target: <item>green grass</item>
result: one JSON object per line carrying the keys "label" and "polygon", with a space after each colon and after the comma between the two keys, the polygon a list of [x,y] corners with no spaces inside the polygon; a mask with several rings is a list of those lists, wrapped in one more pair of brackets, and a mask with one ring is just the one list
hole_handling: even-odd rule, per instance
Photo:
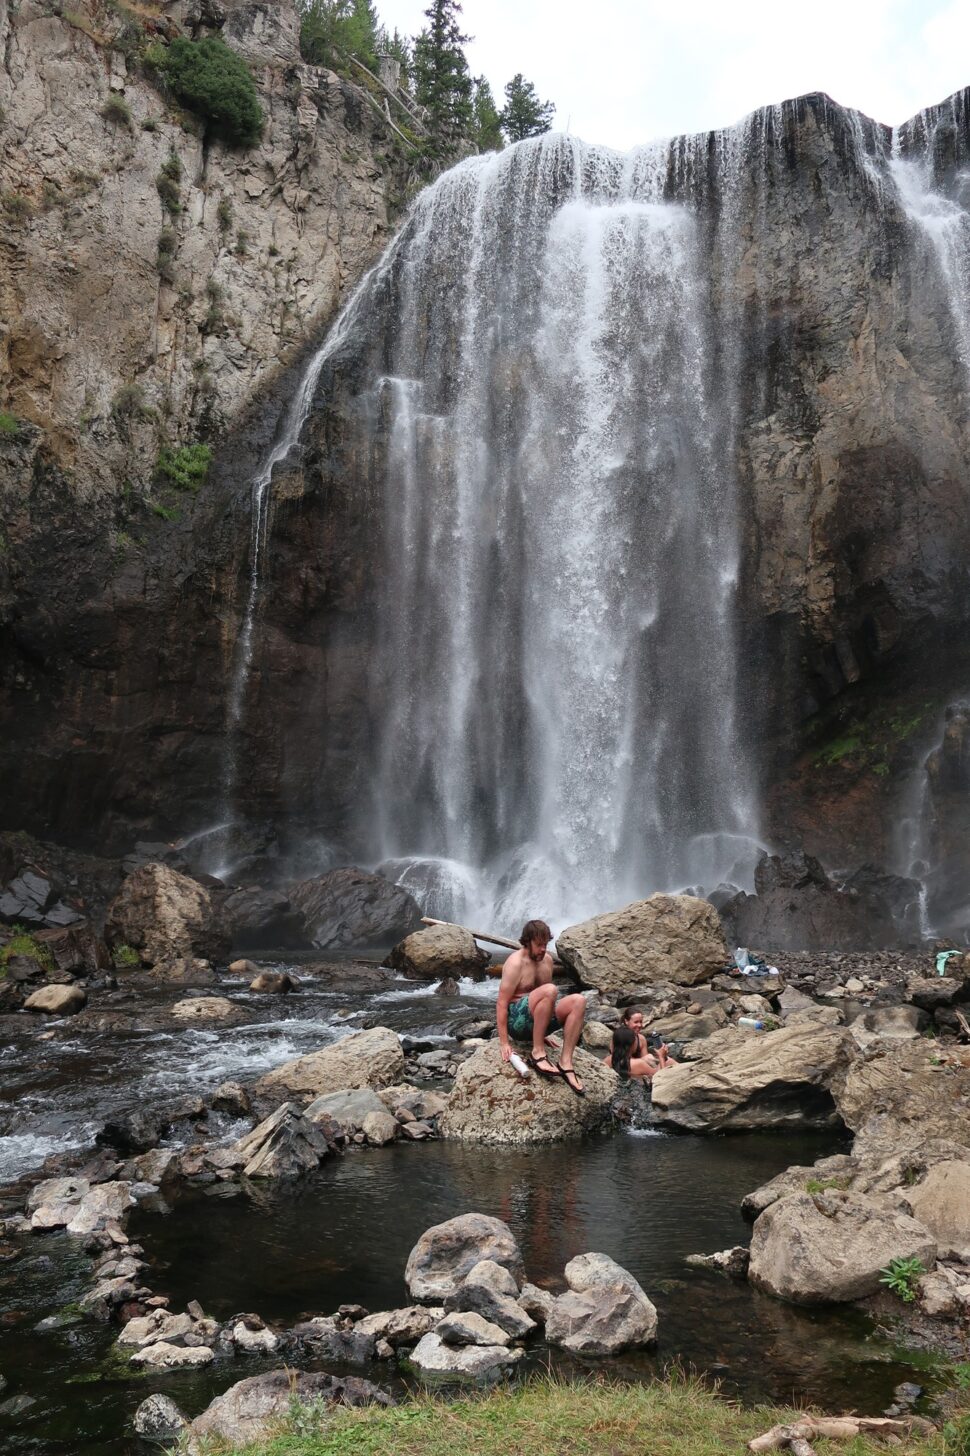
{"label": "green grass", "polygon": [[[721,1456],[743,1452],[746,1442],[776,1424],[794,1419],[796,1411],[774,1408],[740,1409],[694,1378],[675,1375],[651,1384],[620,1384],[601,1379],[567,1383],[548,1376],[446,1401],[419,1394],[398,1408],[353,1410],[295,1405],[291,1416],[271,1435],[239,1449],[213,1440],[204,1445],[206,1456],[242,1451],[248,1456],[426,1456],[549,1456],[558,1451],[574,1456]],[[942,1436],[927,1441],[907,1440],[894,1448],[895,1456],[956,1456],[959,1444]],[[874,1456],[887,1448],[864,1437],[847,1444],[818,1443],[819,1453],[838,1450],[844,1456]]]}
{"label": "green grass", "polygon": [[128,944],[121,944],[114,948],[112,955],[113,966],[117,969],[130,969],[140,967],[141,959],[138,951]]}
{"label": "green grass", "polygon": [[10,438],[16,437],[19,433],[20,426],[17,418],[11,413],[7,411],[0,411],[0,436],[4,436]]}
{"label": "green grass", "polygon": [[851,1177],[831,1177],[824,1179],[809,1179],[806,1184],[806,1191],[812,1194],[832,1190],[847,1190],[851,1184]]}
{"label": "green grass", "polygon": [[26,956],[34,958],[44,968],[45,972],[52,972],[55,968],[53,958],[49,949],[35,940],[33,936],[19,926],[14,926],[14,936],[0,950],[0,968],[5,968],[7,961],[16,956]]}

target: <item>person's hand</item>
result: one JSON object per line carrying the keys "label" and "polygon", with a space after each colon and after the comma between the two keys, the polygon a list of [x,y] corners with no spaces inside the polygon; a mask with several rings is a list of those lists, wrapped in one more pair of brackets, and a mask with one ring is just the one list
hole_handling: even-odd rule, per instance
{"label": "person's hand", "polygon": [[512,1054],[512,1050],[509,1042],[501,1043],[501,1059],[504,1061],[509,1061]]}

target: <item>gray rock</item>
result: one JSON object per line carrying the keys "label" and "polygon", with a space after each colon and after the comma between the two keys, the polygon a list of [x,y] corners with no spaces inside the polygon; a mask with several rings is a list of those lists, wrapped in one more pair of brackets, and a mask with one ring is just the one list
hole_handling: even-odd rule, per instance
{"label": "gray rock", "polygon": [[834,1189],[817,1194],[801,1193],[778,1199],[754,1223],[750,1253],[749,1280],[757,1287],[792,1303],[805,1305],[857,1300],[878,1291],[881,1271],[895,1258],[919,1258],[927,1270],[936,1262],[937,1244],[925,1226],[907,1215],[874,1200]]}
{"label": "gray rock", "polygon": [[527,1337],[537,1326],[519,1303],[519,1283],[507,1269],[490,1260],[484,1260],[475,1264],[466,1277],[451,1294],[445,1298],[445,1309],[449,1312],[474,1312],[500,1327],[509,1335],[518,1339]]}
{"label": "gray rock", "polygon": [[918,1036],[928,1020],[926,1013],[914,1005],[874,1007],[860,1014],[849,1025],[849,1030],[857,1044],[864,1049],[874,1042],[884,1040],[911,1040]]}
{"label": "gray rock", "polygon": [[398,1035],[386,1027],[376,1027],[350,1034],[334,1044],[286,1063],[265,1075],[256,1086],[262,1092],[280,1089],[317,1098],[328,1093],[366,1087],[380,1088],[399,1080],[404,1068],[404,1056]]}
{"label": "gray rock", "polygon": [[618,992],[629,986],[661,981],[671,981],[684,986],[707,981],[724,966],[729,956],[717,912],[707,901],[686,895],[657,895],[560,931],[556,943],[561,960],[586,984],[606,994]]}
{"label": "gray rock", "polygon": [[214,1358],[214,1350],[205,1346],[178,1346],[162,1342],[157,1342],[136,1351],[131,1357],[131,1363],[145,1368],[164,1370],[190,1367],[197,1368],[211,1364]]}
{"label": "gray rock", "polygon": [[384,1146],[394,1141],[399,1132],[399,1124],[391,1113],[383,1108],[381,1110],[369,1113],[365,1116],[361,1125],[361,1130],[369,1143],[375,1146]]}
{"label": "gray rock", "polygon": [[544,1325],[553,1305],[555,1297],[551,1292],[527,1282],[523,1284],[519,1299],[519,1304],[526,1314],[538,1324]]}
{"label": "gray rock", "polygon": [[336,869],[290,888],[289,897],[291,904],[302,913],[311,943],[319,949],[330,950],[352,947],[385,946],[420,928],[422,911],[408,892],[380,876],[355,868]]}
{"label": "gray rock", "polygon": [[374,1357],[376,1338],[370,1331],[366,1321],[360,1321],[348,1328],[344,1328],[334,1317],[318,1316],[295,1326],[292,1333],[306,1346],[317,1359],[356,1364],[365,1363]]}
{"label": "gray rock", "polygon": [[25,1009],[60,1016],[74,1015],[81,1011],[87,1003],[86,993],[81,987],[70,985],[47,985],[31,993],[24,1002]]}
{"label": "gray rock", "polygon": [[625,1349],[648,1346],[656,1340],[657,1311],[633,1276],[606,1255],[592,1253],[571,1260],[564,1271],[570,1291],[555,1300],[546,1320],[546,1339],[550,1343],[584,1355],[609,1355]]}
{"label": "gray rock", "polygon": [[170,1397],[157,1393],[150,1396],[137,1407],[133,1420],[134,1429],[137,1435],[149,1440],[162,1441],[179,1436],[188,1423],[176,1404]]}
{"label": "gray rock", "polygon": [[464,1141],[503,1144],[524,1144],[573,1139],[602,1128],[611,1121],[613,1101],[620,1084],[616,1074],[588,1052],[577,1049],[574,1064],[585,1086],[586,1097],[578,1099],[562,1079],[531,1077],[524,1081],[502,1057],[496,1040],[478,1048],[459,1069],[448,1103],[439,1120],[439,1132],[445,1138]]}
{"label": "gray rock", "polygon": [[234,1145],[232,1151],[234,1158],[243,1163],[244,1174],[249,1177],[289,1177],[298,1176],[317,1167],[330,1151],[325,1135],[294,1104],[287,1102]]}
{"label": "gray rock", "polygon": [[689,1266],[706,1269],[725,1274],[732,1278],[744,1280],[747,1276],[749,1261],[749,1250],[743,1246],[736,1246],[709,1255],[693,1254],[687,1256],[686,1262]]}
{"label": "gray rock", "polygon": [[130,1183],[121,1181],[101,1184],[89,1189],[66,1226],[68,1232],[74,1234],[87,1234],[106,1228],[109,1223],[124,1217],[129,1209],[135,1206],[135,1200],[132,1196]]}
{"label": "gray rock", "polygon": [[430,1306],[414,1305],[395,1310],[379,1312],[362,1318],[355,1326],[356,1331],[379,1341],[383,1339],[395,1348],[414,1345],[443,1318],[445,1311],[442,1306]]}
{"label": "gray rock", "polygon": [[449,924],[424,928],[414,932],[394,947],[387,959],[388,965],[408,976],[431,981],[447,977],[468,975],[479,976],[490,961],[489,953],[479,947],[469,931],[460,926]]}
{"label": "gray rock", "polygon": [[174,1314],[164,1309],[156,1309],[148,1315],[130,1320],[124,1327],[118,1337],[118,1343],[123,1346],[141,1349],[162,1342],[174,1345],[184,1344],[186,1336],[192,1332],[194,1322],[188,1313]]}
{"label": "gray rock", "polygon": [[517,1293],[524,1277],[524,1268],[520,1249],[508,1225],[497,1219],[477,1213],[468,1213],[427,1229],[409,1254],[405,1274],[406,1283],[413,1300],[439,1302],[452,1295],[480,1261],[489,1260],[505,1268],[513,1277]]}
{"label": "gray rock", "polygon": [[317,1097],[305,1108],[305,1116],[314,1122],[323,1117],[330,1118],[350,1135],[362,1129],[364,1119],[371,1114],[388,1112],[385,1103],[375,1090],[369,1087],[340,1090]]}
{"label": "gray rock", "polygon": [[354,1406],[373,1404],[389,1406],[394,1404],[393,1397],[368,1381],[351,1376],[338,1377],[323,1373],[279,1369],[238,1382],[209,1405],[205,1412],[190,1424],[188,1450],[190,1456],[200,1456],[206,1445],[217,1439],[234,1447],[251,1443],[267,1433],[273,1422],[288,1414],[294,1401],[300,1404],[319,1401]]}
{"label": "gray rock", "polygon": [[469,1345],[490,1346],[505,1346],[511,1343],[512,1336],[502,1328],[473,1311],[455,1311],[446,1315],[436,1326],[435,1332],[445,1344],[463,1346]]}
{"label": "gray rock", "polygon": [[484,1380],[492,1379],[505,1374],[524,1357],[524,1351],[503,1346],[467,1345],[463,1346],[447,1345],[435,1332],[424,1335],[409,1357],[410,1365],[425,1374],[444,1378]]}

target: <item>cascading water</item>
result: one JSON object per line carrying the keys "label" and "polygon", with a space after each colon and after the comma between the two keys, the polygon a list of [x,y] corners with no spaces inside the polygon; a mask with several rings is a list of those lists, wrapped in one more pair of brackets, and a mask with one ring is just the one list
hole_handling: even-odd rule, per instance
{"label": "cascading water", "polygon": [[[354,861],[380,864],[437,908],[507,929],[537,910],[559,923],[655,890],[728,879],[747,888],[759,843],[759,708],[769,661],[748,662],[741,605],[765,610],[741,566],[752,503],[758,531],[766,531],[765,504],[744,495],[753,474],[764,493],[806,447],[814,408],[833,408],[827,395],[801,393],[796,370],[829,365],[813,308],[817,268],[862,238],[880,308],[896,281],[924,290],[939,328],[941,293],[967,360],[964,184],[939,130],[915,121],[895,134],[816,95],[756,113],[735,129],[643,147],[625,156],[553,135],[459,165],[421,195],[404,227],[310,366],[276,448],[254,485],[253,570],[229,713],[238,745],[260,591],[270,473],[303,433],[304,464],[327,506],[327,531],[355,533],[353,550],[369,550],[366,588],[355,585],[336,604],[335,664],[365,643],[369,664],[340,701],[324,693],[319,760],[305,752],[300,821],[341,841]],[[238,800],[238,747],[230,749],[226,800]],[[805,495],[805,551],[817,501],[796,473]],[[805,180],[829,168],[822,200]],[[752,459],[760,437],[775,451]]]}
{"label": "cascading water", "polygon": [[396,325],[379,391],[387,435],[385,494],[387,557],[375,666],[374,700],[384,704],[372,788],[380,856],[437,855],[491,871],[481,902],[510,925],[537,904],[555,919],[605,908],[643,893],[728,873],[758,831],[752,772],[737,728],[735,624],[738,542],[731,386],[713,330],[706,237],[691,210],[663,201],[667,145],[625,158],[560,137],[466,163],[440,180],[421,202],[397,250]]}

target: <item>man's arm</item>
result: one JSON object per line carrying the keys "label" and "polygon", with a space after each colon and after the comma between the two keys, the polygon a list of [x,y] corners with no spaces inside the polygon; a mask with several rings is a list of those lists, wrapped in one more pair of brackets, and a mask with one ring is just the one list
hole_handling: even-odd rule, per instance
{"label": "man's arm", "polygon": [[509,957],[503,966],[500,986],[496,1006],[496,1022],[502,1060],[507,1062],[512,1054],[508,1034],[508,1010],[518,988],[519,978],[518,968],[513,964],[513,957]]}

